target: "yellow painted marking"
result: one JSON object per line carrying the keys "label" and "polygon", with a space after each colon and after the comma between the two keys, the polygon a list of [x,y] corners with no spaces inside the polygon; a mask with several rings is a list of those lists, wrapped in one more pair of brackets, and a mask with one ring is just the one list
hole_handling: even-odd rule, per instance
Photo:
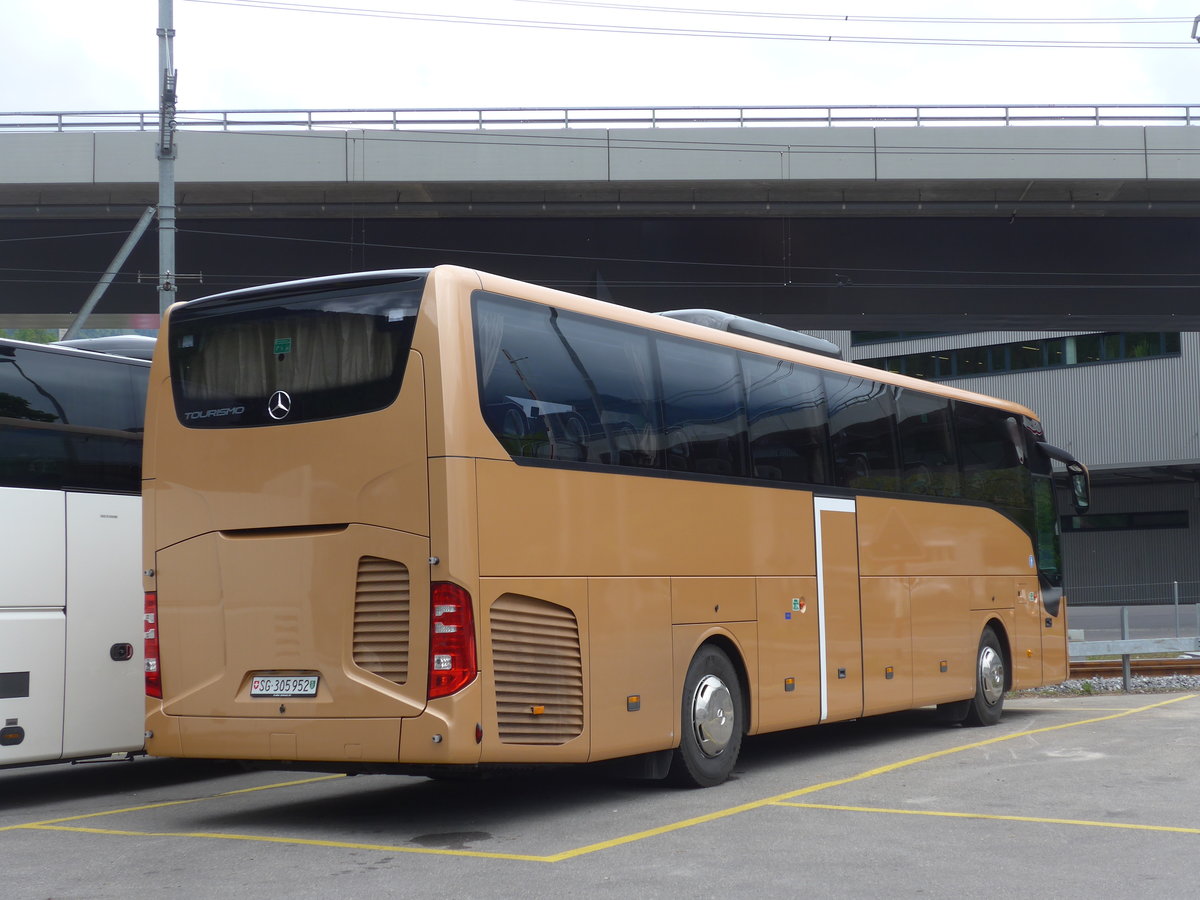
{"label": "yellow painted marking", "polygon": [[955,812],[877,808],[807,803],[782,802],[775,805],[797,808],[821,809],[825,810],[944,817],[1009,821],[1031,823],[1080,826],[1194,834],[1200,834],[1200,828],[1194,828],[1083,820]]}
{"label": "yellow painted marking", "polygon": [[1123,710],[1118,713],[1015,733],[934,752],[874,769],[852,776],[815,785],[670,824],[574,849],[548,857],[549,861],[559,861],[584,855],[680,830],[767,806],[779,804],[791,799],[896,771],[903,768],[956,753],[1022,737],[1123,717],[1189,699],[1193,699],[1198,695],[1186,695],[1141,707]]}
{"label": "yellow painted marking", "polygon": [[340,774],[335,774],[229,791],[209,796],[161,802],[100,812],[64,817],[32,823],[0,827],[1,831],[35,828],[73,821],[189,804],[247,793],[270,790],[346,777]]}
{"label": "yellow painted marking", "polygon": [[33,830],[56,831],[135,837],[207,838],[212,839],[270,843],[343,849],[357,849],[387,852],[425,854],[538,862],[556,861],[551,857],[478,851],[429,848],[284,837],[207,832],[150,832],[54,825],[32,824],[18,827]]}
{"label": "yellow painted marking", "polygon": [[[0,829],[67,830],[142,837],[155,836],[198,837],[341,848],[363,849],[467,857],[480,857],[538,862],[559,862],[730,817],[741,813],[776,805],[787,805],[794,798],[853,783],[954,754],[1024,737],[1116,719],[1196,698],[1192,693],[1151,704],[1067,723],[1026,730],[940,750],[876,768],[854,775],[817,784],[680,821],[546,856],[488,853],[477,851],[403,847],[263,836],[210,833],[157,833],[62,827],[58,823],[183,804],[261,790],[266,790],[341,777],[335,775],[227,792],[210,797],[162,803],[7,827]],[[1144,826],[1145,830],[1190,831],[1166,827]],[[1035,822],[1044,820],[1007,817],[1015,820]],[[1110,827],[1119,827],[1109,823],[1096,823]]]}
{"label": "yellow painted marking", "polygon": [[1071,711],[1074,712],[1118,712],[1129,709],[1126,707],[1109,707],[1089,706],[1081,707],[1059,706],[1027,706],[1023,705],[1018,707],[1006,707],[1007,711],[1016,712],[1032,711],[1057,712]]}

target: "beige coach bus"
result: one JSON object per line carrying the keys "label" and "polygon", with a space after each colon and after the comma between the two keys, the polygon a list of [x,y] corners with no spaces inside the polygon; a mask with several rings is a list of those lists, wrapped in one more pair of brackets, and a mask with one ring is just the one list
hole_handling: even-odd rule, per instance
{"label": "beige coach bus", "polygon": [[858,366],[803,349],[814,339],[737,318],[653,315],[461,268],[441,267],[319,278],[227,293],[172,307],[154,359],[146,428],[144,489],[148,753],[161,756],[236,758],[295,768],[447,774],[496,766],[626,760],[629,770],[703,787],[724,781],[736,763],[743,736],[936,704],[950,721],[990,725],[1000,717],[1005,691],[1056,682],[1067,676],[1067,653],[1051,458],[1066,462],[1078,509],[1087,504],[1087,470],[1045,441],[1034,413],[1018,405]]}

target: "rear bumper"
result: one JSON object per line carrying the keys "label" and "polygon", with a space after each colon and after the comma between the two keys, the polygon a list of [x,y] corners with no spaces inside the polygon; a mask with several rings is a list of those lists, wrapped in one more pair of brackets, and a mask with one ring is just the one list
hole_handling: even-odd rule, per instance
{"label": "rear bumper", "polygon": [[220,759],[275,760],[283,761],[316,760],[355,762],[394,762],[398,761],[402,719],[306,719],[281,716],[277,719],[167,716],[159,711],[147,716],[147,753],[156,756]]}

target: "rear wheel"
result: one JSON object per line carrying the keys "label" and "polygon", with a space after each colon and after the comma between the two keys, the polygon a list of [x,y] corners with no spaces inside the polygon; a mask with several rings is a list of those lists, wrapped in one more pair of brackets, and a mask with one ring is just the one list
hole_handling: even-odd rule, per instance
{"label": "rear wheel", "polygon": [[670,771],[670,779],[677,784],[695,787],[710,787],[725,781],[732,772],[740,750],[744,728],[744,714],[741,690],[736,670],[725,653],[714,645],[705,645],[697,652],[690,665],[685,679],[681,708],[681,738],[679,747],[675,750]]}
{"label": "rear wheel", "polygon": [[975,696],[968,704],[962,724],[969,726],[984,726],[996,724],[1001,718],[1007,678],[1006,663],[999,639],[990,625],[984,631],[981,637],[977,655]]}

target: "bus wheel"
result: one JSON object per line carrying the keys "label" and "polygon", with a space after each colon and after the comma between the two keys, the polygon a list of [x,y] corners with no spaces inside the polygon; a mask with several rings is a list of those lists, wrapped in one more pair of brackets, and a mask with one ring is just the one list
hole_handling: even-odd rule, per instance
{"label": "bus wheel", "polygon": [[739,753],[744,729],[742,696],[737,674],[727,655],[714,645],[705,645],[697,652],[690,665],[685,679],[681,710],[681,738],[679,747],[674,751],[669,778],[676,784],[693,787],[710,787],[725,781],[732,772]]}
{"label": "bus wheel", "polygon": [[969,726],[984,726],[996,724],[1001,717],[1006,686],[1006,664],[999,640],[993,628],[989,625],[982,633],[977,656],[975,696],[968,704],[963,724]]}

